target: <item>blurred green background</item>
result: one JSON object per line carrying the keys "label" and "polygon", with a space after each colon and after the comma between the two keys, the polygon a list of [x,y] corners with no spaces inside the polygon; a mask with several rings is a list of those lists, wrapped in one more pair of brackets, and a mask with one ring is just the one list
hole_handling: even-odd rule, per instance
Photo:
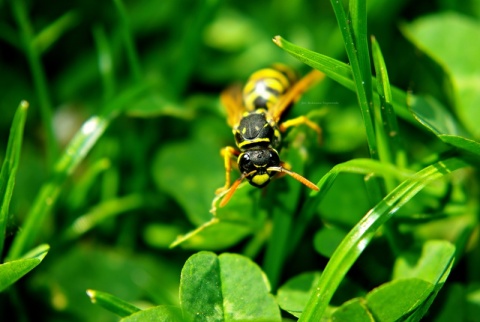
{"label": "blurred green background", "polygon": [[[5,152],[10,125],[19,102],[26,99],[30,104],[21,157],[7,230],[7,250],[43,184],[48,180],[53,164],[74,134],[90,116],[101,114],[117,100],[124,112],[115,117],[87,157],[62,187],[57,203],[38,229],[38,243],[49,243],[51,249],[44,261],[8,291],[0,294],[0,313],[11,321],[116,321],[114,315],[90,303],[85,289],[103,290],[144,308],[154,304],[178,304],[178,287],[181,268],[188,257],[200,249],[241,252],[246,244],[244,237],[253,233],[248,229],[229,239],[219,233],[219,241],[169,249],[176,236],[190,231],[211,218],[209,211],[215,189],[223,185],[225,175],[219,149],[235,143],[218,95],[229,84],[245,80],[254,70],[282,61],[305,75],[309,68],[290,57],[271,42],[272,36],[279,35],[298,45],[346,62],[343,40],[328,1],[125,1],[123,13],[113,1],[0,1],[0,161]],[[446,89],[444,73],[439,64],[418,50],[406,37],[420,18],[447,13],[478,23],[480,16],[480,1],[448,1],[373,0],[368,2],[369,31],[381,45],[392,84],[405,90],[432,95],[446,106],[452,107],[452,96]],[[354,93],[327,79],[307,94],[290,114],[299,115],[319,110],[316,120],[324,129],[323,144],[314,144],[313,134],[305,144],[308,161],[301,173],[315,182],[335,164],[357,157],[369,157],[362,121]],[[348,231],[371,206],[359,178],[345,175],[319,208],[321,215],[315,222],[332,221]],[[418,161],[431,154],[444,151],[445,145],[409,122],[399,121],[411,159]],[[315,228],[307,230],[295,267],[284,268],[283,281],[301,271],[321,269],[327,260],[312,249]],[[385,280],[389,272],[376,258],[373,271],[357,268],[368,287]],[[31,35],[46,90],[40,91],[32,73],[35,58],[25,48],[25,39]],[[41,111],[41,105],[51,107],[56,148],[49,145],[48,129]],[[246,186],[247,195],[261,198],[261,192]],[[242,212],[244,205],[232,203],[231,210]],[[261,249],[251,253],[261,263]],[[374,253],[362,257],[364,265]]]}

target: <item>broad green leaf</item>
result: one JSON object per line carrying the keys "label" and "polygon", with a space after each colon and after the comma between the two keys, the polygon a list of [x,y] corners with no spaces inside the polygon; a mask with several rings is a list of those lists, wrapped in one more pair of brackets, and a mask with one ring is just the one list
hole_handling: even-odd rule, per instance
{"label": "broad green leaf", "polygon": [[86,292],[90,299],[92,303],[97,304],[121,317],[125,317],[133,314],[141,310],[135,306],[108,293],[98,291],[94,290],[88,290]]}
{"label": "broad green leaf", "polygon": [[176,307],[170,306],[161,305],[159,306],[140,311],[124,318],[119,321],[124,322],[156,322],[160,321],[165,322],[183,322],[182,313],[180,309]]}
{"label": "broad green leaf", "polygon": [[336,289],[350,268],[372,239],[375,233],[386,221],[430,182],[456,170],[469,165],[460,159],[454,158],[450,158],[436,163],[423,169],[413,176],[403,182],[398,186],[364,216],[356,226],[352,229],[339,246],[328,263],[311,297],[302,315],[301,320],[319,320],[324,313],[326,308]]}
{"label": "broad green leaf", "polygon": [[17,281],[19,279],[36,267],[44,258],[47,254],[49,250],[49,245],[44,244],[37,247],[26,254],[21,259],[10,261],[0,265],[0,292]]}
{"label": "broad green leaf", "polygon": [[158,186],[164,191],[171,195],[182,207],[186,211],[187,215],[192,223],[199,225],[210,220],[212,216],[209,212],[212,201],[215,195],[215,190],[221,186],[225,174],[219,151],[221,147],[220,144],[217,149],[210,145],[206,145],[200,140],[190,140],[185,142],[171,144],[163,146],[158,152],[153,161],[153,177]]}
{"label": "broad green leaf", "polygon": [[427,54],[440,64],[452,81],[454,93],[454,106],[456,114],[463,124],[476,139],[480,138],[480,132],[477,121],[480,117],[480,112],[478,108],[480,104],[480,63],[478,59],[478,52],[480,52],[480,43],[474,40],[480,39],[480,23],[472,18],[452,12],[444,12],[422,17],[404,26],[403,30],[406,35],[415,46]]}
{"label": "broad green leaf", "polygon": [[409,252],[398,257],[395,263],[393,274],[393,279],[410,278],[420,278],[434,285],[444,281],[449,272],[454,260],[455,252],[455,248],[449,241],[429,240],[423,246],[421,252]]}
{"label": "broad green leaf", "polygon": [[219,256],[209,252],[199,252],[189,258],[182,269],[180,287],[180,299],[184,315],[187,320],[200,321],[281,321],[280,311],[273,297],[270,293],[270,287],[266,277],[257,265],[247,258],[240,255],[226,253]]}
{"label": "broad green leaf", "polygon": [[321,274],[320,272],[312,272],[310,273],[304,273],[292,278],[279,288],[277,294],[277,300],[280,307],[296,317],[300,317],[303,310],[306,305],[315,285],[317,284]]}
{"label": "broad green leaf", "polygon": [[314,241],[314,246],[316,251],[323,256],[330,258],[347,233],[347,231],[341,229],[334,226],[333,227],[329,226],[324,226],[315,234]]}
{"label": "broad green leaf", "polygon": [[425,301],[427,300],[435,288],[432,284],[421,279],[413,278],[396,280],[389,282],[371,291],[366,297],[367,306],[375,318],[375,321],[396,321],[407,317]]}
{"label": "broad green leaf", "polygon": [[367,307],[364,299],[355,298],[349,301],[348,301],[341,306],[335,310],[331,316],[331,321],[346,322],[352,321],[365,322],[372,322],[377,321]]}
{"label": "broad green leaf", "polygon": [[8,140],[7,149],[2,165],[0,175],[0,254],[3,254],[3,248],[11,200],[15,183],[15,180],[20,158],[23,136],[23,132],[27,114],[27,110],[29,105],[27,101],[22,101],[16,111],[12,124]]}

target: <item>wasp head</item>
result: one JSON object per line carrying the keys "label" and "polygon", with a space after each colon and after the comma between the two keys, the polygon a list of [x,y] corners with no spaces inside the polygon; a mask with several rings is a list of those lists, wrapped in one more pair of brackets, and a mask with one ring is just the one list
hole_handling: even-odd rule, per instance
{"label": "wasp head", "polygon": [[240,170],[245,176],[249,183],[257,187],[264,187],[270,182],[270,178],[274,176],[277,171],[272,171],[268,168],[280,166],[280,160],[277,150],[270,148],[258,148],[254,149],[248,150],[240,154],[238,161],[238,165]]}

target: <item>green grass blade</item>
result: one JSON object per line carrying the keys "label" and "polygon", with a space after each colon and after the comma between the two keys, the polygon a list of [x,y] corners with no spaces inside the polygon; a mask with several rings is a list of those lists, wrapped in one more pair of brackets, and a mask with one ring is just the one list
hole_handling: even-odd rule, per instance
{"label": "green grass blade", "polygon": [[210,1],[196,2],[197,7],[185,13],[190,15],[192,20],[192,24],[185,34],[178,34],[181,38],[181,46],[178,57],[175,57],[176,61],[183,63],[179,64],[175,64],[174,71],[169,71],[172,73],[171,78],[172,85],[171,90],[173,91],[174,99],[179,99],[186,88],[189,77],[197,63],[197,56],[195,53],[199,52],[202,44],[203,34],[205,26],[212,21],[213,14],[221,2],[218,0],[208,0]]}
{"label": "green grass blade", "polygon": [[[325,73],[329,77],[350,90],[355,91],[355,86],[352,75],[352,70],[350,65],[340,61],[293,44],[286,40],[280,36],[277,36],[272,39],[275,44],[300,61],[316,69]],[[392,86],[393,107],[395,108],[395,112],[404,119],[413,123],[416,124],[416,122],[409,111],[407,103],[407,93],[399,89]],[[372,77],[373,88],[377,88],[376,83],[376,79]]]}
{"label": "green grass blade", "polygon": [[64,152],[55,165],[53,173],[50,178],[41,188],[22,226],[21,230],[16,236],[9,251],[7,258],[11,260],[18,258],[29,248],[32,246],[39,232],[45,218],[52,209],[58,197],[62,186],[67,179],[76,169],[80,163],[86,156],[110,123],[124,108],[141,94],[148,88],[145,84],[141,84],[126,91],[115,100],[103,108],[103,113],[98,116],[94,116],[85,122],[67,146]]}
{"label": "green grass blade", "polygon": [[73,239],[77,238],[105,220],[112,217],[137,209],[148,203],[148,198],[142,194],[133,194],[127,196],[105,201],[94,207],[90,211],[73,222],[73,223],[64,233],[64,239]]}
{"label": "green grass blade", "polygon": [[49,250],[49,245],[43,244],[28,252],[25,256],[20,259],[8,262],[0,265],[0,292],[17,281],[19,279],[36,267],[44,258],[47,254]]}
{"label": "green grass blade", "polygon": [[141,75],[142,75],[140,62],[137,51],[135,45],[130,24],[125,6],[121,0],[113,0],[114,3],[120,18],[120,25],[125,46],[127,53],[127,57],[129,64],[130,69],[135,81],[141,81]]}
{"label": "green grass blade", "polygon": [[41,118],[46,131],[47,147],[47,164],[51,166],[58,155],[58,146],[55,137],[53,125],[53,110],[50,96],[48,92],[46,76],[42,66],[40,54],[35,43],[34,32],[27,15],[27,8],[25,2],[21,0],[12,2],[14,17],[20,29],[21,36],[25,52],[32,74],[35,89],[39,102]]}
{"label": "green grass blade", "polygon": [[108,293],[98,291],[94,290],[88,290],[86,292],[90,299],[92,303],[96,304],[121,317],[125,317],[140,311],[139,308],[131,304]]}
{"label": "green grass blade", "polygon": [[[362,79],[362,88],[364,89],[366,98],[371,111],[373,107],[373,95],[371,73],[371,67],[368,43],[367,20],[367,15],[366,0],[349,0],[350,21],[345,21],[351,28],[352,37],[355,41],[353,45],[359,64],[359,69]],[[371,116],[373,120],[373,115],[371,115]]]}
{"label": "green grass blade", "polygon": [[28,106],[29,106],[28,102],[22,100],[15,114],[10,131],[5,158],[3,162],[0,174],[0,253],[2,255],[5,236],[8,219],[10,203],[14,188],[16,175],[20,158],[23,138],[24,127],[27,115]]}
{"label": "green grass blade", "polygon": [[299,321],[320,321],[335,291],[347,273],[350,268],[366,247],[373,237],[378,228],[382,225],[400,208],[405,204],[422,189],[431,182],[458,169],[463,168],[469,165],[462,160],[457,158],[451,158],[436,163],[423,169],[410,178],[404,181],[365,215],[362,219],[348,234],[337,248],[327,265],[318,283],[313,289],[315,290],[312,295]]}
{"label": "green grass blade", "polygon": [[100,26],[95,26],[93,29],[93,35],[96,45],[98,53],[98,64],[102,82],[103,86],[104,99],[106,101],[112,98],[115,92],[115,76],[113,68],[113,60],[112,51],[109,44],[107,36],[104,29]]}
{"label": "green grass blade", "polygon": [[393,177],[399,180],[404,180],[414,174],[412,172],[398,168],[393,165],[384,163],[371,159],[353,159],[335,166],[326,174],[321,179],[317,185],[320,189],[319,193],[314,191],[310,194],[311,198],[309,198],[301,210],[295,228],[291,233],[289,240],[289,246],[290,252],[294,251],[310,222],[318,206],[334,183],[338,175],[342,173],[349,173],[373,176]]}
{"label": "green grass blade", "polygon": [[80,19],[80,15],[75,11],[71,10],[60,17],[56,20],[51,23],[38,33],[33,40],[33,46],[37,49],[40,54],[46,51],[64,34],[71,28],[78,23]]}
{"label": "green grass blade", "polygon": [[377,90],[380,100],[380,113],[383,126],[382,131],[386,140],[386,146],[388,155],[386,161],[391,162],[401,167],[406,167],[406,152],[401,143],[400,134],[397,120],[393,106],[393,98],[387,70],[380,47],[380,46],[374,37],[372,37],[372,53],[377,79]]}
{"label": "green grass blade", "polygon": [[[366,26],[360,27],[360,24],[366,24],[366,7],[365,4],[354,5],[356,11],[352,17],[356,19],[356,28],[360,31],[360,35],[353,35],[349,22],[345,14],[342,1],[330,0],[344,41],[347,54],[352,70],[353,78],[355,85],[359,104],[362,114],[365,127],[370,154],[373,159],[378,159],[378,154],[376,137],[373,119],[372,92],[370,72],[370,64],[365,62],[368,58],[368,46],[366,43],[366,34],[362,34],[362,32],[366,33]],[[357,45],[355,42],[356,38],[359,42]],[[362,50],[362,54],[358,53]],[[365,12],[358,12],[364,10]]]}
{"label": "green grass blade", "polygon": [[63,184],[67,178],[77,167],[99,138],[103,133],[110,122],[108,117],[95,116],[86,121],[67,147],[64,153],[56,164],[54,170],[52,177],[43,185],[29,212],[21,230],[16,236],[11,247],[7,259],[12,260],[18,258],[29,248],[32,246],[40,230],[41,224],[44,220],[46,216],[51,210],[61,190]]}

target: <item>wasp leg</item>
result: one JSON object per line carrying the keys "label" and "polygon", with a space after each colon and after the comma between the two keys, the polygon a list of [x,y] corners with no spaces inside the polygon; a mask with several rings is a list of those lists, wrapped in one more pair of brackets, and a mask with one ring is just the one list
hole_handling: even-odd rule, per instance
{"label": "wasp leg", "polygon": [[281,132],[285,132],[287,128],[304,124],[309,127],[317,133],[317,139],[320,144],[322,136],[322,131],[320,127],[305,116],[304,117],[303,115],[296,118],[288,120],[284,122],[279,125],[279,128]]}
{"label": "wasp leg", "polygon": [[224,164],[226,172],[226,178],[225,185],[222,187],[217,189],[216,191],[216,195],[223,194],[221,193],[229,189],[231,180],[231,176],[232,162],[233,157],[237,156],[241,153],[240,152],[234,148],[229,146],[227,146],[221,150],[221,154],[224,160]]}

